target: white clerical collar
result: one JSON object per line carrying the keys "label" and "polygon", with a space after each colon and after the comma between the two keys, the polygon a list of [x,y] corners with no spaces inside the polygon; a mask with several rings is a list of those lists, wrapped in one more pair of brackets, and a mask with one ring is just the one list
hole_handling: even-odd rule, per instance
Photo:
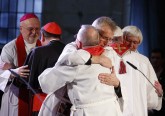
{"label": "white clerical collar", "polygon": [[27,43],[24,39],[25,47],[25,49],[28,55],[32,49],[36,46],[36,42],[32,44]]}

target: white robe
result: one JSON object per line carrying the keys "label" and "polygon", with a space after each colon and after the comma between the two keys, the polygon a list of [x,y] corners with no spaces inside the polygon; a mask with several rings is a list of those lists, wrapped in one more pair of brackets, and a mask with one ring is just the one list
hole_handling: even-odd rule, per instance
{"label": "white robe", "polygon": [[[139,71],[134,69],[127,64],[126,61],[128,61],[134,64],[139,70],[143,72],[150,81],[154,84],[155,81],[157,81],[157,78],[154,70],[148,58],[141,54],[133,52],[127,52],[122,58],[126,66],[127,73],[125,74],[117,74],[117,78],[118,77],[120,81],[123,100],[123,115],[126,116],[148,116],[147,110],[152,109],[159,110],[161,109],[162,101],[162,97],[158,97],[157,93],[156,93],[154,88],[147,80]],[[79,64],[83,64],[84,61],[85,63],[84,57],[82,58],[80,54],[84,53],[83,52],[83,50],[78,50],[78,52],[73,55],[69,55],[67,56],[68,58],[67,59],[64,57],[65,60],[61,61],[65,64],[75,66],[73,65]],[[118,73],[121,58],[117,56],[116,55],[112,49],[113,48],[107,47],[104,49],[109,49],[112,51],[108,53],[113,53],[113,57],[111,57],[111,59],[114,65],[116,73]],[[87,57],[89,53],[85,53],[86,55]],[[81,59],[81,63],[80,61]]]}
{"label": "white robe", "polygon": [[[144,76],[145,75],[154,85],[154,81],[157,81],[157,78],[154,70],[148,58],[143,55],[139,54],[140,53],[130,52],[132,53],[127,53],[127,54],[123,56],[123,60],[126,65],[126,69],[127,73],[125,74],[118,75],[118,77],[123,86],[122,90],[124,91],[122,92],[127,94],[123,94],[124,103],[123,116],[148,116],[147,110],[149,109],[153,109],[160,110],[162,102],[162,98],[157,95],[154,88],[147,80]],[[126,63],[126,61],[128,61],[135,65],[141,72],[132,68],[131,66]],[[121,61],[118,61],[116,65],[117,66],[116,69],[117,71],[119,68],[119,62]],[[140,73],[143,72],[144,74],[144,75]]]}
{"label": "white robe", "polygon": [[[50,68],[48,69],[47,69],[41,74],[42,76],[41,78],[39,77],[40,86],[44,92],[49,94],[45,100],[44,101],[44,105],[43,103],[39,113],[39,116],[49,115],[50,116],[55,116],[55,112],[54,114],[57,104],[58,106],[59,99],[55,96],[57,95],[53,93],[57,88],[56,84],[51,84],[49,83],[55,82],[55,77],[60,78],[56,74],[56,72],[54,72],[55,75],[53,76],[48,76],[50,77],[46,79],[47,76],[44,75],[48,73],[52,70],[54,69]],[[81,50],[77,51],[76,47],[74,42],[71,43],[66,45],[66,48],[65,46],[64,50],[59,58],[58,63],[55,65],[72,65],[72,66],[76,65],[76,63],[80,64],[84,64],[89,60],[90,56],[91,55],[87,52],[83,50]],[[115,52],[109,54],[105,52],[105,55],[109,55],[109,57],[114,58],[113,61],[115,58],[113,56]],[[65,67],[62,68],[65,68],[60,70],[65,71],[65,73],[67,73]],[[64,77],[63,76],[61,73],[60,76],[60,77]],[[69,61],[72,61],[73,59],[74,63],[73,63]],[[96,78],[97,80],[98,78],[98,74]],[[72,77],[71,79],[74,77],[72,76],[70,77]],[[110,52],[112,50],[111,48]],[[56,71],[56,69],[53,70]],[[75,73],[74,71],[73,74]],[[70,55],[71,54],[73,55]],[[79,58],[80,57],[82,58]]]}
{"label": "white robe", "polygon": [[[0,81],[0,88],[4,93],[2,97],[2,100],[0,112],[0,116],[18,116],[18,101],[19,89],[15,86],[12,84],[11,83],[8,87],[7,84],[7,82],[10,81],[10,77],[9,79],[11,73],[8,70],[4,71],[1,70]],[[15,38],[14,40],[10,42],[4,46],[1,53],[0,60],[2,62],[13,63],[16,67],[18,63],[17,58],[16,47],[15,42]]]}
{"label": "white robe", "polygon": [[[126,66],[127,73],[126,74],[122,74],[117,76],[119,78],[121,86],[122,93],[124,101],[124,105],[123,114],[125,116],[147,116],[147,110],[152,109],[160,110],[162,103],[162,98],[157,95],[154,88],[151,85],[139,71],[135,70],[126,63],[126,61],[129,61],[139,68],[138,69],[144,73],[150,81],[154,84],[154,81],[158,79],[157,78],[152,66],[148,58],[141,54],[132,52],[129,52],[123,56],[123,61],[125,62]],[[61,62],[65,64],[70,65],[83,64],[85,58],[79,57],[77,56],[79,55],[75,55],[77,60],[76,60],[72,58],[68,55],[68,59],[67,60],[65,59],[62,61]],[[118,72],[120,64],[120,57],[115,57],[114,63],[115,65],[115,69],[116,73]],[[89,59],[88,53],[86,53],[86,58]],[[82,60],[82,62],[79,61]]]}
{"label": "white robe", "polygon": [[[0,112],[0,116],[18,116],[18,102],[19,88],[15,86],[11,83],[10,85],[7,85],[8,81],[13,81],[10,78],[11,73],[7,70],[5,71],[1,69],[0,70],[1,74],[0,75],[0,88],[4,93],[2,97],[2,100]],[[16,46],[15,41],[16,43],[16,39],[13,40],[5,45],[2,50],[0,58],[0,63],[6,62],[9,63],[13,63],[17,68],[18,64],[17,55]]]}
{"label": "white robe", "polygon": [[[73,67],[65,66],[56,66],[52,68],[46,69],[39,77],[39,82],[43,91],[45,92],[48,91],[55,91],[66,84],[67,84],[68,90],[68,94],[72,104],[73,104],[71,114],[73,113],[74,116],[103,116],[110,116],[108,115],[115,116],[121,116],[121,111],[113,86],[109,86],[104,84],[101,84],[98,78],[99,73],[110,73],[110,69],[102,67],[101,65],[97,64],[93,64],[91,65],[81,65]],[[52,99],[53,94],[50,94],[45,100],[47,104],[51,104],[51,100],[49,100],[49,103],[47,98]],[[39,113],[39,116],[41,116],[44,114]],[[53,82],[53,83],[48,85],[49,82]]]}

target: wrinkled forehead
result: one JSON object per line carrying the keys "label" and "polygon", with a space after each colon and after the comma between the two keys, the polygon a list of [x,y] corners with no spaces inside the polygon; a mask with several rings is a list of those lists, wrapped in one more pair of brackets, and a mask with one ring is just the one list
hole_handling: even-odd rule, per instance
{"label": "wrinkled forehead", "polygon": [[140,40],[138,36],[127,35],[126,37],[127,41],[129,38],[129,40],[133,40],[140,41]]}
{"label": "wrinkled forehead", "polygon": [[40,27],[40,21],[36,18],[32,18],[28,19],[24,21],[21,22],[20,25],[21,26],[36,27]]}

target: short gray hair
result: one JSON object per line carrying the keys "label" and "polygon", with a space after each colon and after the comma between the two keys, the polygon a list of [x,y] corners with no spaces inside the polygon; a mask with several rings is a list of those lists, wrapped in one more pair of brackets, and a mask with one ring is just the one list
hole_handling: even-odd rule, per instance
{"label": "short gray hair", "polygon": [[96,28],[91,25],[82,25],[79,31],[78,30],[77,38],[82,44],[83,47],[88,46],[94,46],[99,44],[99,34]]}
{"label": "short gray hair", "polygon": [[98,18],[92,23],[92,27],[93,26],[97,29],[99,29],[104,26],[109,26],[110,29],[114,32],[116,29],[116,23],[110,18],[106,16],[102,16]]}
{"label": "short gray hair", "polygon": [[142,43],[143,39],[142,33],[140,29],[138,27],[130,25],[131,26],[127,26],[122,29],[123,33],[123,36],[131,36],[138,37],[140,41],[140,45]]}

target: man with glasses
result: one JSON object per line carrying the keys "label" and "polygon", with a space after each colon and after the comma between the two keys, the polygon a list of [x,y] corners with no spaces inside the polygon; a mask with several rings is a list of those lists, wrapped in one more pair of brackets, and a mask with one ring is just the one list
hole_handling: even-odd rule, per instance
{"label": "man with glasses", "polygon": [[143,37],[141,32],[140,29],[135,26],[127,26],[122,29],[123,33],[123,38],[125,43],[124,44],[129,47],[131,51],[136,51],[137,53],[137,50],[138,46],[142,43]]}
{"label": "man with glasses", "polygon": [[[163,92],[160,84],[157,80],[157,78],[152,66],[147,57],[143,56],[142,54],[136,53],[138,47],[142,41],[142,34],[140,30],[135,26],[127,26],[122,30],[123,36],[123,47],[129,48],[129,50],[125,49],[127,50],[122,55],[124,62],[126,65],[124,73],[122,72],[118,77],[123,88],[122,89],[124,104],[123,115],[126,116],[147,116],[147,109],[153,109],[160,110],[161,107],[162,97]],[[137,71],[133,69],[127,64],[126,64],[126,60],[134,63],[149,79],[154,85],[157,90],[155,91],[155,90],[147,80]],[[111,85],[112,82],[110,74],[106,74],[100,73],[99,78],[101,82],[106,84]],[[101,45],[105,47],[108,43],[107,39],[103,37],[102,39],[105,39],[104,44]],[[119,61],[114,65],[116,66],[120,66]],[[116,35],[114,36],[122,36],[121,33],[117,33],[121,35],[114,34]],[[119,69],[119,67],[118,68],[115,69]]]}
{"label": "man with glasses", "polygon": [[[98,76],[100,72],[104,72],[111,73],[111,69],[103,67],[99,64],[83,65],[73,66],[62,65],[60,66],[59,67],[57,63],[53,68],[45,70],[47,72],[45,73],[43,72],[39,77],[39,82],[42,83],[46,83],[50,81],[50,80],[54,82],[54,84],[50,85],[44,85],[48,87],[41,86],[44,92],[47,92],[47,89],[49,89],[53,87],[54,92],[55,91],[59,88],[67,84],[67,86],[68,94],[72,104],[73,104],[71,110],[71,116],[74,115],[78,116],[80,115],[84,115],[84,116],[88,115],[95,116],[93,115],[102,116],[110,116],[108,115],[117,116],[121,116],[121,112],[118,101],[117,96],[114,89],[116,87],[118,87],[119,83],[118,79],[116,78],[117,82],[110,86],[105,85],[100,83],[98,79]],[[108,51],[110,50],[104,50],[104,48],[98,45],[99,43],[99,34],[98,32],[93,26],[89,25],[82,25],[77,35],[77,39],[81,42],[82,48],[79,49],[82,50],[89,52],[92,55],[96,55],[98,56],[105,53],[109,57],[114,56]],[[48,104],[52,104],[53,98],[51,101],[50,98],[52,95],[50,93],[48,98],[47,96],[46,103]],[[74,51],[73,54],[71,52],[69,56],[76,60],[78,59],[74,56]],[[114,70],[112,67],[112,74]],[[41,113],[40,116],[44,114],[45,113]]]}
{"label": "man with glasses", "polygon": [[[100,35],[100,41],[99,45],[101,46],[105,46],[108,45],[108,42],[111,41],[112,37],[113,39],[114,30],[116,29],[116,25],[114,21],[110,18],[105,16],[102,16],[100,17],[93,21],[95,22],[92,23],[92,27],[93,25],[98,31]],[[80,48],[81,48],[81,43],[76,39],[75,41],[70,43],[66,45],[61,55],[60,54],[59,61],[61,62],[60,60],[67,54],[71,54],[69,53],[76,51]],[[94,63],[98,61],[102,62],[101,60],[105,59],[104,60],[105,62],[107,61],[107,64],[110,64],[108,63],[109,61],[108,59],[106,60],[106,57],[102,56],[101,57],[95,56],[92,57],[92,62]],[[88,55],[83,59],[86,63],[90,58],[90,55]],[[101,58],[102,58],[104,59],[100,59]]]}
{"label": "man with glasses", "polygon": [[[99,56],[95,55],[91,55],[93,56],[91,57],[90,53],[84,50],[77,50],[82,48],[82,44],[77,38],[75,41],[70,43],[66,45],[61,55],[60,56],[56,65],[68,65],[73,66],[79,64],[84,64],[89,65],[92,63],[99,63],[104,66],[109,68],[113,66],[112,65],[111,60],[107,57],[103,55]],[[108,17],[104,16],[103,16],[98,18],[92,23],[92,27],[93,25],[99,32],[100,36],[99,40],[100,39],[106,38],[108,42],[113,36],[113,33],[116,28],[116,26],[115,22]],[[39,79],[41,88],[48,93],[54,92],[54,84],[50,85],[47,84],[51,82],[47,82],[49,81],[53,81],[49,78],[50,79],[45,82],[44,82]],[[118,80],[115,75],[112,79],[112,81],[111,85],[112,85],[116,84],[115,91],[117,91],[119,87],[119,91],[120,89],[119,80]],[[40,111],[40,114],[46,114],[50,113],[48,109],[43,105]],[[69,59],[72,57],[69,57],[71,53],[72,53],[75,52],[75,55],[73,55],[75,60],[72,63],[72,59]],[[52,109],[54,106],[56,109],[57,100],[59,99],[54,100],[53,98],[52,101],[56,101],[56,104],[51,104],[52,106],[51,105]],[[114,75],[114,73],[111,73],[111,75]],[[121,97],[121,94],[118,96]],[[50,99],[52,98],[49,95]],[[51,116],[52,114],[48,115]],[[46,70],[49,71],[49,69]],[[44,101],[47,102],[47,100]],[[111,50],[113,50],[112,48]],[[80,57],[81,55],[81,59]],[[55,79],[54,77],[53,79]]]}
{"label": "man with glasses", "polygon": [[[155,72],[148,58],[138,52],[137,49],[141,42],[142,43],[143,38],[140,29],[135,26],[126,26],[126,27],[122,29],[123,35],[123,44],[130,49],[124,54],[123,53],[122,59],[125,65],[125,72],[118,75],[120,82],[124,87],[123,91],[125,91],[121,93],[128,93],[126,94],[121,94],[123,95],[124,103],[123,115],[126,116],[148,116],[147,110],[149,109],[153,109],[160,110],[161,108],[162,99],[163,91],[161,86],[157,79]],[[144,73],[150,82],[154,84],[155,88],[150,84],[140,72],[134,69],[127,64],[126,61],[128,61],[134,64],[138,69]],[[100,77],[100,79],[103,83],[107,84],[110,83],[106,81],[108,81],[110,77],[106,75],[103,76],[105,77]],[[157,90],[154,89],[156,88]]]}
{"label": "man with glasses", "polygon": [[26,79],[29,74],[29,70],[27,65],[23,66],[26,57],[33,48],[37,46],[40,46],[41,44],[39,40],[40,30],[40,22],[38,18],[35,14],[31,13],[26,13],[28,14],[23,15],[20,20],[20,35],[15,39],[5,45],[2,50],[0,58],[0,62],[2,66],[1,68],[0,83],[0,89],[5,92],[4,93],[2,99],[2,101],[0,113],[1,116],[28,116],[28,103],[29,105],[28,96],[28,92],[26,87],[18,78],[14,77],[8,69],[14,68],[12,70],[17,73],[18,73],[21,78],[25,78]]}

